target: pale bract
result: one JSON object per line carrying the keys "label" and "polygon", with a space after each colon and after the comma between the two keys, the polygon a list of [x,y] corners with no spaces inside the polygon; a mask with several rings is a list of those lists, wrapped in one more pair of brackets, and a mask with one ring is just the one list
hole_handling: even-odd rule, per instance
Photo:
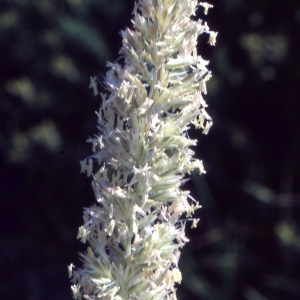
{"label": "pale bract", "polygon": [[[207,68],[208,62],[198,55],[196,48],[198,36],[203,33],[209,34],[209,45],[215,45],[217,33],[210,30],[206,22],[191,20],[199,6],[203,6],[205,15],[212,5],[191,0],[140,0],[135,5],[132,22],[133,28],[122,31],[123,44],[120,53],[120,60],[106,64],[109,68],[104,83],[107,94],[100,94],[102,105],[97,113],[98,121],[98,133],[86,141],[92,144],[93,154],[81,162],[81,171],[92,177],[92,185],[97,202],[92,206],[84,209],[84,224],[79,229],[78,238],[89,245],[86,252],[81,254],[83,268],[75,268],[72,263],[69,267],[69,275],[73,283],[72,290],[75,299],[105,299],[113,300],[144,299],[176,299],[175,283],[180,283],[182,278],[178,265],[180,250],[188,240],[185,234],[185,228],[187,221],[191,227],[196,227],[199,220],[192,218],[194,211],[201,206],[182,187],[187,177],[194,169],[198,169],[200,174],[205,172],[202,161],[194,158],[194,152],[188,147],[196,145],[197,141],[189,138],[187,131],[192,123],[206,135],[212,124],[212,120],[206,111],[207,105],[202,95],[207,93],[206,82],[212,76]],[[92,76],[90,87],[98,96],[97,78]]]}

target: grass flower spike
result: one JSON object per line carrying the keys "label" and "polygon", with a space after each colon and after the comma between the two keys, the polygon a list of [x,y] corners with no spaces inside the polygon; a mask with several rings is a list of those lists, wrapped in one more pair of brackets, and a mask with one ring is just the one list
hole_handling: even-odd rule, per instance
{"label": "grass flower spike", "polygon": [[[195,228],[199,220],[192,218],[193,212],[201,206],[189,195],[189,191],[184,191],[179,188],[187,180],[185,176],[198,167],[200,174],[205,172],[202,162],[192,157],[194,153],[189,147],[196,145],[197,140],[191,140],[186,133],[192,123],[206,134],[213,123],[206,110],[207,105],[202,96],[206,91],[206,81],[212,76],[207,68],[208,62],[198,55],[196,49],[198,35],[205,33],[209,34],[208,42],[214,46],[217,33],[210,31],[206,23],[191,20],[198,6],[203,6],[205,14],[212,5],[191,0],[140,0],[135,5],[133,22],[133,29],[127,29],[122,32],[123,43],[120,52],[121,59],[114,63],[108,63],[109,70],[104,83],[108,94],[101,94],[102,102],[98,115],[98,134],[88,140],[92,145],[93,154],[81,162],[81,169],[94,179],[92,183],[97,203],[89,208],[84,208],[84,225],[79,228],[78,238],[84,243],[88,243],[87,252],[80,255],[84,266],[79,269],[70,264],[69,273],[73,283],[72,289],[75,299],[140,300],[176,299],[175,283],[181,283],[181,275],[178,265],[180,250],[188,240],[184,233],[187,220]],[[97,96],[97,78],[92,77],[90,87]]]}

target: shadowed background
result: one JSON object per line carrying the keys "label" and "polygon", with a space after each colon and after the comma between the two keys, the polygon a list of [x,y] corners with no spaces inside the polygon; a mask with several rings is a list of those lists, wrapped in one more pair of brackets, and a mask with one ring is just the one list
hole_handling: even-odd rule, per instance
{"label": "shadowed background", "polygon": [[[199,39],[199,53],[209,61],[213,77],[208,83],[206,99],[209,106],[208,111],[215,123],[206,137],[199,131],[191,130],[189,136],[200,140],[194,149],[197,157],[203,159],[207,174],[200,177],[194,174],[185,187],[204,207],[195,214],[201,218],[197,229],[188,230],[190,241],[183,250],[180,265],[184,280],[178,287],[178,299],[255,300],[300,299],[300,193],[299,189],[300,117],[299,90],[300,80],[300,2],[287,0],[262,1],[238,0],[216,0],[209,2],[215,6],[207,16],[203,16],[203,8],[199,8],[197,16],[208,22],[211,29],[219,32],[216,48],[207,45],[208,36],[201,35]],[[65,299],[73,299],[66,267],[72,262],[79,267],[78,251],[85,251],[86,246],[76,240],[78,227],[82,224],[82,208],[95,203],[90,179],[80,173],[79,161],[91,154],[91,146],[84,141],[96,132],[96,111],[100,104],[100,98],[94,97],[88,88],[91,75],[106,74],[106,61],[117,60],[121,42],[120,31],[131,25],[131,13],[135,2],[130,0],[2,0],[0,4],[0,123],[0,299]]]}

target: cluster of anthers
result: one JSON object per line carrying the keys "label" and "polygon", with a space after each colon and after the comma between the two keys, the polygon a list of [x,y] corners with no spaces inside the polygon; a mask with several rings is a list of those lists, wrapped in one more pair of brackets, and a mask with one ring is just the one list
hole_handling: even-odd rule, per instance
{"label": "cluster of anthers", "polygon": [[[205,110],[207,105],[202,96],[206,91],[206,81],[212,76],[207,68],[208,62],[196,53],[197,37],[202,33],[209,33],[209,45],[214,45],[217,33],[209,30],[206,22],[192,20],[198,5],[203,6],[205,15],[212,5],[192,0],[139,0],[135,5],[133,22],[133,30],[127,29],[122,32],[123,44],[120,54],[125,63],[108,63],[109,70],[104,83],[108,94],[101,94],[102,104],[97,115],[99,133],[87,141],[93,144],[92,150],[94,154],[81,162],[81,169],[94,179],[92,183],[97,203],[89,208],[84,208],[84,225],[79,228],[78,238],[84,243],[88,242],[87,252],[80,255],[84,265],[80,270],[71,264],[68,271],[73,282],[72,288],[75,299],[106,299],[117,300],[140,299],[176,299],[175,283],[181,283],[181,274],[178,268],[180,250],[188,240],[185,234],[185,223],[190,220],[193,228],[197,226],[198,219],[192,218],[193,212],[201,206],[189,195],[189,191],[184,191],[179,188],[186,180],[185,175],[198,167],[200,174],[205,172],[202,161],[192,158],[194,152],[188,147],[196,145],[197,140],[192,140],[186,135],[191,122],[206,135],[213,122]],[[91,77],[91,86],[94,90],[94,94],[98,96],[97,77]]]}

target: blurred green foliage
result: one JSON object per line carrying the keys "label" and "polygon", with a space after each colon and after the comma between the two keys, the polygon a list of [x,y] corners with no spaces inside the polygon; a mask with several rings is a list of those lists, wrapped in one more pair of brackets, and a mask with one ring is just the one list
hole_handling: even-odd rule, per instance
{"label": "blurred green foliage", "polygon": [[[178,299],[253,300],[300,299],[300,208],[299,180],[300,126],[299,82],[300,78],[300,1],[283,0],[267,1],[215,0],[213,8],[206,17],[199,11],[198,17],[209,20],[210,27],[219,32],[216,47],[209,47],[205,36],[199,37],[199,50],[205,59],[209,59],[213,77],[209,82],[207,100],[214,124],[208,136],[203,137],[199,131],[191,130],[190,137],[200,139],[195,154],[203,160],[208,173],[200,177],[194,175],[184,188],[191,190],[193,197],[199,199],[204,208],[196,213],[201,219],[197,229],[187,231],[191,240],[183,250],[180,265],[183,275],[183,282],[178,288]],[[79,161],[90,154],[90,148],[84,141],[96,131],[96,117],[94,113],[100,105],[100,98],[94,98],[88,88],[90,76],[106,73],[106,60],[116,61],[121,43],[120,31],[129,25],[134,2],[126,0],[2,0],[0,6],[0,156],[1,160],[0,181],[1,234],[0,239],[0,299],[72,299],[66,266],[78,260],[77,252],[86,250],[76,239],[77,231],[82,222],[82,207],[91,205],[94,200],[90,180],[79,174]]]}

